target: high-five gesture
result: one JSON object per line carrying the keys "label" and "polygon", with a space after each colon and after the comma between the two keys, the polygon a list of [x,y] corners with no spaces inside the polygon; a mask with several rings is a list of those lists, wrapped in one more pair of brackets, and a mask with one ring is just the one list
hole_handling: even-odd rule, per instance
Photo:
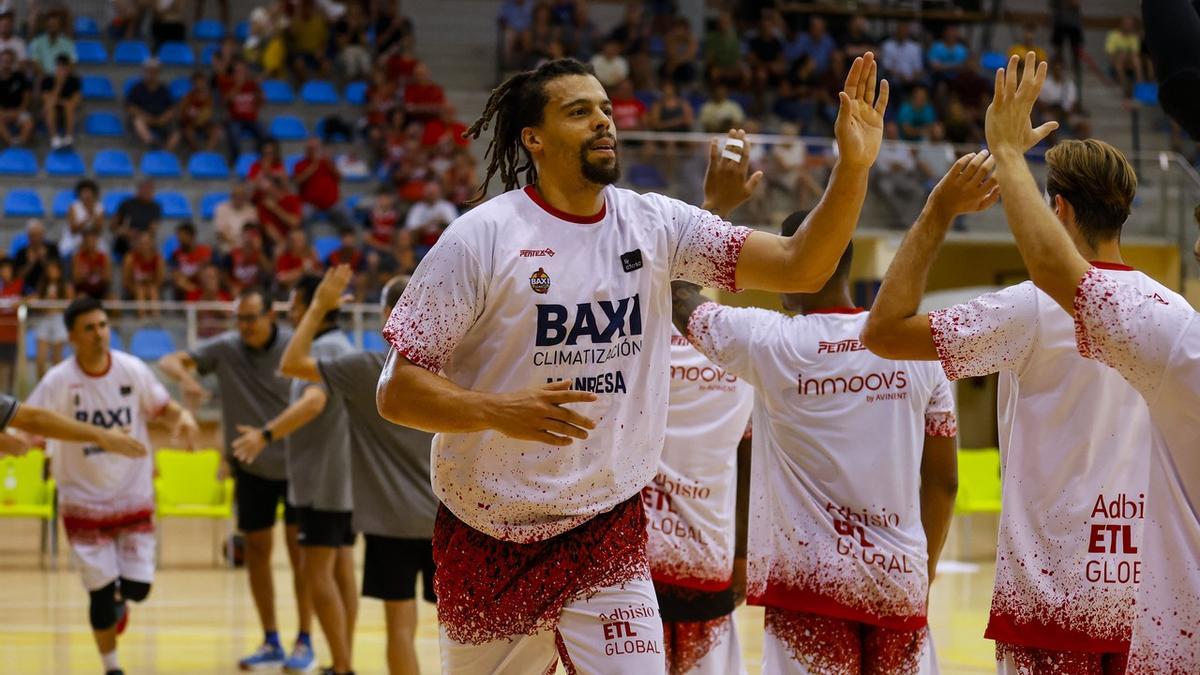
{"label": "high-five gesture", "polygon": [[746,137],[746,131],[739,129],[734,129],[729,131],[723,150],[715,137],[710,141],[709,160],[704,182],[704,190],[705,198],[703,208],[721,217],[728,218],[730,213],[751,197],[763,177],[763,171],[757,171],[747,179],[750,163],[750,142]]}
{"label": "high-five gesture", "polygon": [[996,203],[1000,196],[998,184],[993,174],[995,160],[986,148],[978,153],[970,153],[958,159],[934,188],[928,200],[929,206],[940,211],[950,218],[963,214],[983,211]]}
{"label": "high-five gesture", "polygon": [[994,99],[986,111],[985,132],[988,145],[995,153],[1002,149],[1013,149],[1023,152],[1032,147],[1058,128],[1058,123],[1054,121],[1047,122],[1036,128],[1032,127],[1031,112],[1045,81],[1048,67],[1045,61],[1037,63],[1034,52],[1028,52],[1025,57],[1025,66],[1021,77],[1018,72],[1019,56],[1013,55],[1010,59],[1007,68],[999,68],[996,73]]}
{"label": "high-five gesture", "polygon": [[868,167],[874,163],[880,148],[884,126],[884,116],[889,96],[889,86],[886,79],[880,82],[877,97],[876,92],[877,64],[873,53],[868,51],[861,57],[855,59],[847,76],[843,92],[839,92],[840,108],[835,124],[835,133],[841,161],[856,166]]}
{"label": "high-five gesture", "polygon": [[325,312],[338,308],[346,301],[350,299],[345,293],[354,273],[350,265],[344,264],[332,268],[326,272],[321,282],[315,292],[312,304],[318,307],[320,311]]}

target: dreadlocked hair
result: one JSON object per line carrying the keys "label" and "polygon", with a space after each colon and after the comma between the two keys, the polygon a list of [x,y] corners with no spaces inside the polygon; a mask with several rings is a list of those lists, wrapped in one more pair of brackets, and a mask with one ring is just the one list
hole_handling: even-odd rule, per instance
{"label": "dreadlocked hair", "polygon": [[477,192],[468,203],[473,205],[483,201],[492,177],[499,173],[506,191],[519,187],[520,175],[524,175],[525,184],[536,183],[537,173],[532,157],[522,141],[522,129],[542,124],[545,107],[549,100],[545,90],[545,83],[563,76],[594,74],[590,66],[572,58],[564,58],[547,62],[535,69],[513,75],[491,92],[481,117],[465,132],[464,137],[476,139],[494,122],[495,130],[484,157],[489,160],[486,176]]}

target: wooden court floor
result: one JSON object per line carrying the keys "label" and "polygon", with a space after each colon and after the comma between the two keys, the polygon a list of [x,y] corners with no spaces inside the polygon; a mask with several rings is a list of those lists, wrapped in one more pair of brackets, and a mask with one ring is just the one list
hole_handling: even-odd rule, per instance
{"label": "wooden court floor", "polygon": [[[253,649],[261,638],[243,570],[212,566],[212,530],[206,522],[168,521],[161,525],[160,569],[149,601],[134,607],[128,631],[121,639],[119,654],[128,675],[174,674],[189,675],[237,673],[236,660]],[[0,521],[0,674],[53,675],[102,672],[87,622],[87,597],[63,547],[56,571],[40,566],[38,553],[38,526],[31,521]],[[931,597],[930,619],[942,674],[994,673],[991,643],[982,638],[991,589],[992,566],[986,562],[976,565],[952,565],[940,572]],[[365,598],[361,603],[354,651],[356,671],[362,675],[385,673],[382,603]],[[760,673],[762,609],[741,607],[736,614],[746,663],[750,675]],[[295,615],[290,593],[290,572],[281,546],[276,546],[277,611],[283,640],[288,644],[295,632]],[[421,604],[418,650],[424,674],[439,673],[435,610],[433,605]],[[985,559],[989,542],[994,542],[994,523],[971,523],[972,536],[967,538]],[[313,641],[323,663],[329,663],[318,629]],[[956,541],[951,541],[947,551],[956,552]]]}

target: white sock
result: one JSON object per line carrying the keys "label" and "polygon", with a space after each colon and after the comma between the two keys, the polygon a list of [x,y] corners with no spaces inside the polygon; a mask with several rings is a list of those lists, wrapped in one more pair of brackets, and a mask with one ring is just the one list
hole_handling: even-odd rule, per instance
{"label": "white sock", "polygon": [[105,654],[101,654],[103,664],[106,671],[119,670],[120,667],[116,648],[112,651]]}

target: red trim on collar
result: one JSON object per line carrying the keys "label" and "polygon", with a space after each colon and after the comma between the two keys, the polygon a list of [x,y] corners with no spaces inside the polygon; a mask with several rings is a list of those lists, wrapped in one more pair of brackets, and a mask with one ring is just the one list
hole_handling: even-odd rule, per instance
{"label": "red trim on collar", "polygon": [[607,204],[603,204],[599,211],[591,216],[579,216],[567,213],[558,209],[546,202],[540,193],[534,185],[529,185],[524,188],[525,194],[536,204],[545,211],[556,218],[569,222],[579,224],[594,224],[600,222],[605,217]]}
{"label": "red trim on collar", "polygon": [[111,369],[113,361],[110,351],[106,354],[107,360],[106,365],[102,371],[98,372],[92,372],[87,370],[79,360],[77,355],[75,358],[77,366],[82,373],[91,378],[98,378],[103,377],[108,374]]}
{"label": "red trim on collar", "polygon": [[1123,264],[1100,261],[1089,261],[1091,266],[1101,269],[1119,271],[1136,271],[1135,268]]}
{"label": "red trim on collar", "polygon": [[807,315],[818,314],[846,314],[850,315],[862,313],[866,311],[863,307],[832,307],[813,310],[804,313]]}

